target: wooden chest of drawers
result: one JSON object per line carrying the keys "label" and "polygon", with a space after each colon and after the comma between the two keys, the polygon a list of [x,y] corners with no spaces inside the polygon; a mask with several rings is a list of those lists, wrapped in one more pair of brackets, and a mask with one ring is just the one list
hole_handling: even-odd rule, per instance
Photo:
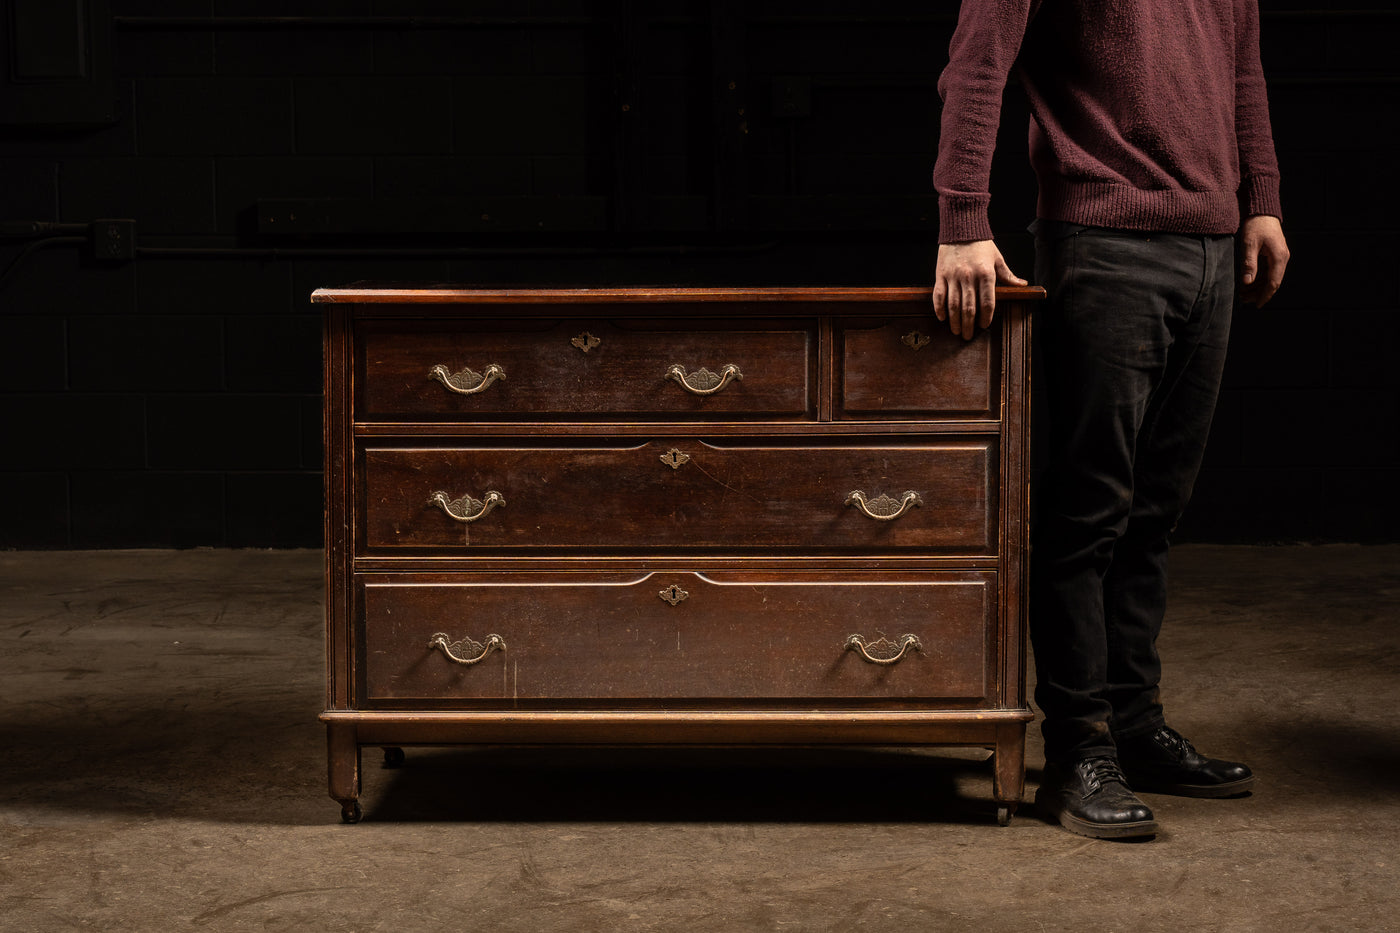
{"label": "wooden chest of drawers", "polygon": [[1022,797],[1026,722],[1024,624],[1029,309],[1040,289],[1001,289],[997,325],[967,342],[933,320],[927,289],[472,290],[448,288],[348,287],[315,292],[325,311],[328,733],[330,790],[348,821],[358,820],[361,747],[478,743],[969,745],[993,749],[993,795],[1004,823]]}

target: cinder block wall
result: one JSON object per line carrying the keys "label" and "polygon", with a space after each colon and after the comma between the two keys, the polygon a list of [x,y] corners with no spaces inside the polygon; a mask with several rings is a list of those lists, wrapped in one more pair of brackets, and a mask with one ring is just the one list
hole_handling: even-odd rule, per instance
{"label": "cinder block wall", "polygon": [[[930,180],[940,109],[935,89],[957,10],[953,0],[843,2],[340,0],[94,0],[100,79],[110,82],[112,120],[0,121],[0,312],[0,547],[313,546],[320,542],[320,324],[307,299],[313,288],[364,279],[502,284],[916,284],[930,281],[937,220]],[[1227,386],[1197,500],[1180,536],[1198,540],[1396,540],[1400,514],[1400,282],[1390,268],[1398,250],[1395,156],[1377,129],[1397,107],[1397,7],[1353,2],[1347,12],[1265,0],[1265,50],[1295,263],[1275,304],[1239,315]],[[1029,272],[1034,183],[1025,164],[1025,107],[1011,87],[995,176],[994,222],[1013,267]],[[85,225],[103,217],[135,220],[134,257],[98,260]],[[65,226],[17,236],[24,222]]]}

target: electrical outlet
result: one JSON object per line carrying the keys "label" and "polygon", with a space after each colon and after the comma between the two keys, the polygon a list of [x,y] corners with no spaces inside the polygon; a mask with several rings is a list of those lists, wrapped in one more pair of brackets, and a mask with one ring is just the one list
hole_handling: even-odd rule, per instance
{"label": "electrical outlet", "polygon": [[132,260],[135,256],[135,219],[106,219],[93,221],[91,227],[92,239],[95,258],[99,260],[122,261]]}

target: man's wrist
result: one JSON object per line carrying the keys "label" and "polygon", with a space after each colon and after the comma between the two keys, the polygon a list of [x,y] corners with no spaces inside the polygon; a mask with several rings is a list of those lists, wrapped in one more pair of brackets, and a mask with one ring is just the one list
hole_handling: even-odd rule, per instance
{"label": "man's wrist", "polygon": [[939,198],[939,244],[966,243],[992,239],[992,231],[986,216],[989,198]]}

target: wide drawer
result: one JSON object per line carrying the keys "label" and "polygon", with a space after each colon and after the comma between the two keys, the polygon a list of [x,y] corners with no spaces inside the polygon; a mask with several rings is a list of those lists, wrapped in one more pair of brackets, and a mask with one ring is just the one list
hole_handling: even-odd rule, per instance
{"label": "wide drawer", "polygon": [[677,419],[756,416],[802,418],[815,413],[816,324],[809,320],[769,322],[749,320],[705,322],[573,320],[370,320],[355,325],[358,365],[356,412],[357,421],[567,420],[581,415]]}
{"label": "wide drawer", "polygon": [[989,696],[989,641],[996,601],[994,573],[867,574],[855,577],[795,572],[779,576],[737,573],[370,575],[359,578],[362,693],[366,705],[453,705],[454,701],[504,701],[526,705],[543,701],[658,701],[808,698],[938,698],[977,702]]}
{"label": "wide drawer", "polygon": [[996,420],[1000,418],[1001,358],[1000,328],[981,332],[971,341],[952,335],[947,326],[936,321],[930,309],[920,309],[920,315],[879,320],[843,319],[836,326],[840,367],[838,417],[857,419],[921,416],[941,420]]}
{"label": "wide drawer", "polygon": [[430,549],[441,552],[536,548],[641,549],[785,548],[827,552],[900,550],[985,555],[996,553],[998,447],[993,435],[958,439],[917,439],[879,445],[794,446],[767,440],[701,440],[690,438],[570,442],[569,446],[549,446],[546,441],[450,448],[365,446],[359,454],[363,524],[357,531],[361,554]]}

